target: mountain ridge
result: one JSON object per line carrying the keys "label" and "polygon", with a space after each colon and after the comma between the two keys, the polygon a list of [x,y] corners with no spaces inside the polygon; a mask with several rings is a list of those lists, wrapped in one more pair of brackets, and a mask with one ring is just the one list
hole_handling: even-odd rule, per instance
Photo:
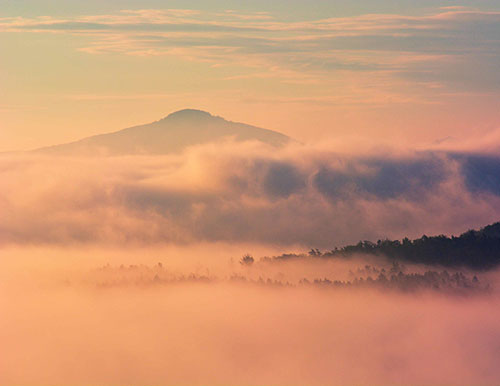
{"label": "mountain ridge", "polygon": [[280,147],[291,141],[289,137],[278,132],[242,123],[229,121],[223,118],[202,110],[192,109],[182,109],[169,114],[162,119],[149,123],[125,128],[117,131],[95,135],[71,142],[39,148],[31,151],[37,153],[67,155],[138,155],[178,153],[190,146],[219,141],[230,137],[239,142],[250,141],[258,141],[273,146]]}

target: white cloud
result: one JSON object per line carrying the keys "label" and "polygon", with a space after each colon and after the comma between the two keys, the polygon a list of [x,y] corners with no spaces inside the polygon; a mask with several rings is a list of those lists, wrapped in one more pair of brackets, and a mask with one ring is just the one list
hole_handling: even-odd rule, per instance
{"label": "white cloud", "polygon": [[496,221],[500,216],[500,184],[495,173],[500,169],[500,160],[494,156],[479,156],[424,152],[388,155],[387,150],[362,156],[334,153],[322,147],[295,145],[280,151],[262,148],[252,143],[240,144],[228,143],[224,145],[205,145],[193,148],[181,156],[133,157],[90,159],[55,158],[38,156],[5,156],[0,159],[1,173],[0,207],[4,220],[0,226],[1,243],[49,243],[61,244],[84,243],[189,243],[205,241],[249,242],[280,245],[297,244],[308,246],[331,247],[364,239],[417,237],[424,233],[455,233]]}

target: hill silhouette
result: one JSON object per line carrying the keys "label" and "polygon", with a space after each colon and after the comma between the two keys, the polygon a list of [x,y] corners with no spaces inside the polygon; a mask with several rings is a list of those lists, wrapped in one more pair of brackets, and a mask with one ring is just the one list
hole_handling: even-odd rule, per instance
{"label": "hill silhouette", "polygon": [[232,122],[204,111],[192,109],[186,109],[175,112],[160,120],[152,123],[131,127],[115,132],[93,136],[69,143],[36,149],[35,152],[49,154],[72,155],[90,156],[95,155],[108,155],[167,154],[180,152],[189,146],[219,141],[230,137],[236,141],[257,141],[274,146],[281,146],[290,141],[289,137],[277,132],[241,123]]}
{"label": "hill silhouette", "polygon": [[444,235],[433,236],[429,237],[425,235],[418,239],[412,240],[405,238],[401,240],[379,240],[375,243],[370,241],[361,241],[355,245],[349,245],[326,252],[322,252],[317,249],[311,249],[308,255],[286,254],[273,258],[276,259],[286,259],[310,256],[322,258],[333,258],[337,257],[348,258],[359,254],[385,257],[397,262],[444,266],[449,267],[464,267],[479,270],[491,269],[500,265],[500,221],[479,230],[470,230],[458,236],[448,237]]}

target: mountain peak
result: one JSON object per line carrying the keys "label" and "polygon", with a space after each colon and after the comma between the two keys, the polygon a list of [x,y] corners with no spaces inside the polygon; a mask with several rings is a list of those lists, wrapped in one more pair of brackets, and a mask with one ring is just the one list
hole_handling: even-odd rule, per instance
{"label": "mountain peak", "polygon": [[159,154],[168,154],[180,152],[190,146],[220,141],[226,138],[241,142],[246,141],[258,141],[275,146],[281,146],[289,142],[289,137],[280,133],[240,123],[228,121],[223,118],[204,111],[193,109],[185,109],[173,113],[162,119],[149,124],[131,127],[115,132],[89,137],[67,144],[58,145],[36,150],[56,154],[106,155]]}
{"label": "mountain peak", "polygon": [[210,118],[214,118],[215,117],[208,112],[196,109],[184,109],[177,111],[170,114],[164,120],[190,120],[188,121],[197,120],[202,120]]}

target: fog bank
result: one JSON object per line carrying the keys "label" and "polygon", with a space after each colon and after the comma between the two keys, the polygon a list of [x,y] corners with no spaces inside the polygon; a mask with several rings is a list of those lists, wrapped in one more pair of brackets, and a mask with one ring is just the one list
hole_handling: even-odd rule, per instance
{"label": "fog bank", "polygon": [[[457,296],[435,291],[408,293],[363,288],[326,290],[315,286],[261,286],[239,281],[221,280],[148,285],[131,284],[103,287],[93,280],[95,273],[111,262],[119,273],[121,264],[141,264],[161,258],[162,270],[185,275],[193,273],[220,277],[236,274],[251,278],[266,274],[270,277],[292,281],[300,276],[342,278],[369,261],[314,263],[289,262],[272,267],[264,263],[246,267],[231,259],[237,252],[217,254],[216,247],[198,264],[199,250],[184,251],[178,256],[159,250],[126,252],[89,250],[91,263],[82,258],[86,253],[69,249],[51,252],[54,264],[34,264],[36,254],[50,256],[49,250],[10,250],[10,264],[4,249],[2,263],[0,337],[1,342],[0,384],[50,385],[142,385],[146,384],[169,385],[252,385],[257,384],[280,385],[356,385],[391,384],[468,385],[472,384],[495,385],[500,377],[500,330],[498,326],[500,299],[496,291]],[[493,272],[480,280],[497,281],[499,275]]]}
{"label": "fog bank", "polygon": [[112,245],[191,244],[220,242],[331,248],[363,240],[374,240],[386,238],[419,237],[423,234],[456,234],[497,221],[500,217],[500,158],[492,155],[478,155],[437,151],[398,151],[385,148],[368,151],[362,155],[351,151],[333,152],[324,146],[294,144],[280,150],[250,142],[237,143],[230,142],[192,147],[180,155],[85,158],[30,155],[7,155],[0,157],[0,209],[4,220],[0,225],[0,245]]}

